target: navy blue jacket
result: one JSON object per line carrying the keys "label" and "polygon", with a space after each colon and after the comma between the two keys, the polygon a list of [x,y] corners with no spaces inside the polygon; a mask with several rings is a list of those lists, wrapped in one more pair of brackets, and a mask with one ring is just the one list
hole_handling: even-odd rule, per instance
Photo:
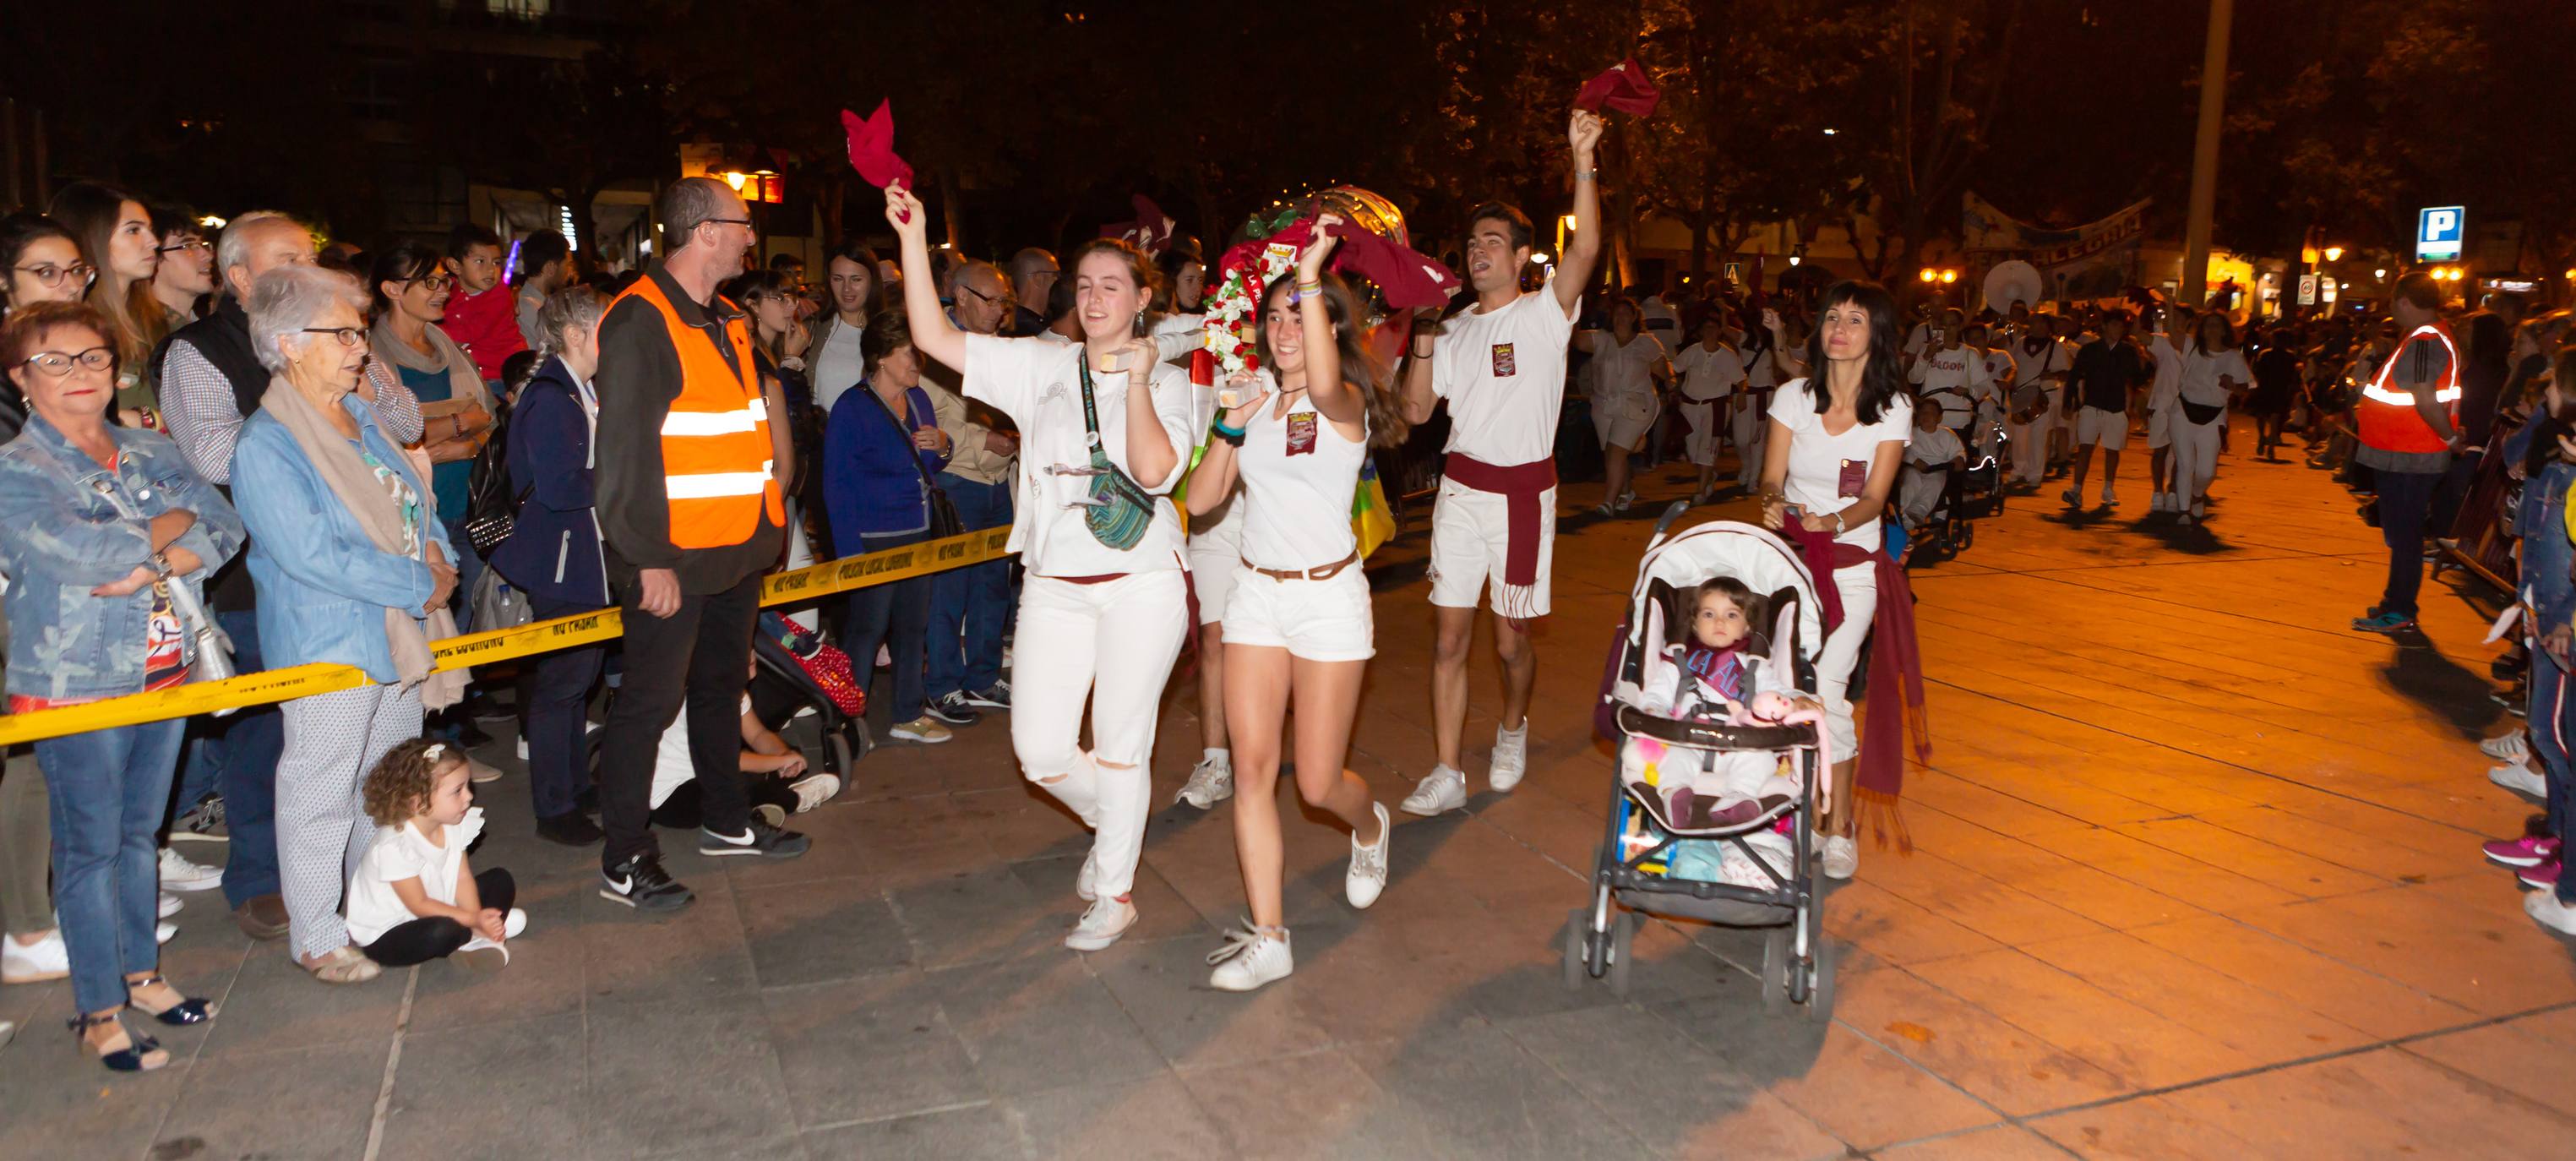
{"label": "navy blue jacket", "polygon": [[[837,398],[826,424],[822,485],[837,556],[861,552],[860,536],[924,531],[928,526],[928,506],[922,476],[939,472],[950,458],[946,451],[918,450],[865,380]],[[932,401],[920,386],[906,390],[910,430],[937,428]]]}
{"label": "navy blue jacket", "polygon": [[512,487],[526,491],[511,536],[493,552],[490,563],[519,590],[554,601],[600,607],[610,602],[596,511],[591,427],[571,372],[559,358],[550,358],[518,395],[508,426],[506,455]]}

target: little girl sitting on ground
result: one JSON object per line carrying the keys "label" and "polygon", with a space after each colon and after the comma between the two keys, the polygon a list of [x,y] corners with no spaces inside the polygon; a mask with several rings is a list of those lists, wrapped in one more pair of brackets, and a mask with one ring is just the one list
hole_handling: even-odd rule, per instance
{"label": "little girl sitting on ground", "polygon": [[[1675,647],[1684,676],[1679,690],[1649,689],[1643,693],[1643,708],[1657,715],[1685,721],[1730,721],[1741,717],[1757,693],[1745,651],[1753,627],[1766,619],[1767,603],[1732,577],[1716,577],[1698,586],[1692,601],[1687,645]],[[1796,795],[1797,785],[1780,774],[1777,754],[1759,751],[1713,752],[1650,743],[1646,738],[1627,748],[1625,776],[1632,783],[1643,782],[1649,770],[1674,827],[1695,830],[1734,826],[1753,820],[1766,809],[1764,799]]]}
{"label": "little girl sitting on ground", "polygon": [[471,871],[466,851],[483,829],[483,811],[473,805],[464,753],[450,743],[416,738],[390,750],[370,774],[363,788],[363,807],[380,828],[359,862],[347,891],[347,927],[368,958],[386,967],[402,967],[451,956],[466,967],[489,970],[507,963],[506,941],[525,929],[526,913],[514,908],[515,884],[506,870]]}

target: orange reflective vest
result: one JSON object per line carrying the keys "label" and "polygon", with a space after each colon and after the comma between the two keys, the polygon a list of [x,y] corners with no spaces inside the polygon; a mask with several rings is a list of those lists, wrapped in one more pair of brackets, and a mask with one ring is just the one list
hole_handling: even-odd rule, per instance
{"label": "orange reflective vest", "polygon": [[660,313],[677,352],[682,372],[682,392],[671,402],[660,431],[670,541],[682,550],[731,546],[749,541],[764,519],[784,525],[783,497],[773,474],[774,450],[746,320],[738,314],[724,322],[724,332],[734,354],[731,364],[703,329],[684,323],[653,278],[640,278],[619,298],[639,298]]}
{"label": "orange reflective vest", "polygon": [[2427,337],[2439,342],[2449,358],[2439,384],[2434,387],[2436,401],[2445,405],[2452,423],[2456,426],[2460,390],[2458,349],[2446,324],[2435,322],[2418,328],[2403,339],[2364,389],[2356,408],[2360,442],[2368,447],[2395,452],[2421,453],[2446,451],[2448,444],[2419,413],[2413,391],[2393,389],[2388,385],[2395,366],[2410,344]]}

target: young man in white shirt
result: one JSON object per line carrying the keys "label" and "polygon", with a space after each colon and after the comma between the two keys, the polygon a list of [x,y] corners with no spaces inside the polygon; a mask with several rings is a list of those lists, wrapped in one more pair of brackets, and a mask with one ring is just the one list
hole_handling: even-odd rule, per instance
{"label": "young man in white shirt", "polygon": [[1685,444],[1687,458],[1698,468],[1699,480],[1693,504],[1707,503],[1713,495],[1717,456],[1735,393],[1747,382],[1748,373],[1740,352],[1729,340],[1731,329],[1722,313],[1712,311],[1700,324],[1700,341],[1684,347],[1669,360],[1679,382],[1680,412],[1689,429]]}
{"label": "young man in white shirt", "polygon": [[1430,575],[1437,625],[1432,687],[1437,765],[1401,806],[1410,814],[1435,815],[1467,804],[1462,748],[1468,689],[1466,666],[1477,607],[1489,586],[1494,607],[1494,643],[1506,677],[1506,695],[1489,767],[1494,790],[1509,792],[1526,773],[1528,708],[1536,665],[1524,623],[1547,613],[1556,494],[1552,448],[1564,391],[1567,351],[1583,293],[1600,257],[1599,203],[1594,156],[1604,123],[1595,113],[1577,109],[1569,121],[1576,229],[1547,285],[1531,295],[1520,291],[1520,275],[1532,259],[1533,231],[1527,215],[1508,205],[1489,205],[1472,214],[1466,248],[1467,276],[1478,302],[1437,330],[1416,326],[1402,383],[1405,412],[1414,423],[1427,422],[1439,400],[1448,400],[1452,424],[1444,477],[1433,514]]}
{"label": "young man in white shirt", "polygon": [[2043,482],[2051,438],[2058,425],[2054,422],[2071,362],[2071,354],[2055,336],[2050,315],[2029,317],[2019,336],[2007,345],[2013,362],[2014,391],[2008,403],[2010,432],[2013,443],[2013,483],[2035,491]]}
{"label": "young man in white shirt", "polygon": [[1964,344],[1963,327],[1954,310],[1932,329],[1925,351],[1908,372],[1908,380],[1920,388],[1918,395],[1923,403],[1937,403],[1945,412],[1941,425],[1965,439],[1978,402],[1991,394],[1992,384],[1987,372],[1984,351]]}

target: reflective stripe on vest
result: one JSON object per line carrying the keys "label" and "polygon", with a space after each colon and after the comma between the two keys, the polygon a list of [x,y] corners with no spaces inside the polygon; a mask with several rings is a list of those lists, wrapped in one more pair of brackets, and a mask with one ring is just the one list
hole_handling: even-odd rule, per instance
{"label": "reflective stripe on vest", "polygon": [[2454,425],[2457,420],[2457,403],[2461,396],[2458,351],[2446,325],[2437,322],[2419,327],[2407,335],[2381,365],[2356,404],[2360,443],[2368,447],[2392,452],[2429,453],[2447,450],[2448,442],[2438,435],[2417,409],[2414,391],[2390,389],[2389,382],[2396,365],[2411,344],[2428,337],[2441,343],[2448,360],[2441,381],[2434,389],[2433,400],[2446,406]]}
{"label": "reflective stripe on vest", "polygon": [[659,429],[671,543],[681,550],[741,545],[757,533],[764,519],[784,525],[783,498],[772,473],[774,452],[747,327],[740,316],[726,320],[722,327],[734,357],[731,363],[702,328],[684,324],[654,278],[641,278],[620,297],[634,296],[654,307],[662,317],[680,361],[682,384]]}

